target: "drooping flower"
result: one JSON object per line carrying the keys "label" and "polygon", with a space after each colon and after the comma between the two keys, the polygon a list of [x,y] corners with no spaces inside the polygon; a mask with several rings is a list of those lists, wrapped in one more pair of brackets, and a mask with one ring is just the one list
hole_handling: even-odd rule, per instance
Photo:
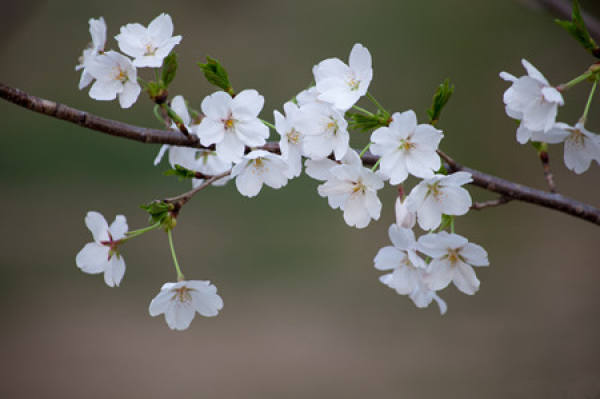
{"label": "drooping flower", "polygon": [[525,126],[525,124],[521,123],[518,128],[516,134],[517,141],[521,144],[526,144],[529,140],[553,144],[559,143],[565,140],[568,135],[565,131],[565,127],[569,126],[560,122],[555,124],[547,131],[532,131]]}
{"label": "drooping flower", "polygon": [[103,216],[99,213],[94,211],[89,211],[85,218],[85,224],[92,233],[94,241],[86,244],[76,256],[76,264],[84,273],[95,274],[104,273],[104,279],[107,285],[111,287],[119,285],[125,273],[125,262],[119,251],[118,247],[128,230],[126,219],[123,215],[117,215],[110,227]]}
{"label": "drooping flower", "polygon": [[164,284],[161,288],[160,292],[154,297],[149,306],[149,312],[152,317],[162,314],[165,314],[165,319],[169,327],[174,330],[184,330],[188,328],[197,311],[201,316],[210,317],[216,316],[223,307],[223,302],[221,297],[217,293],[217,288],[208,281],[196,280],[184,280],[176,283],[170,282]]}
{"label": "drooping flower", "polygon": [[436,175],[432,178],[423,180],[413,188],[406,200],[409,211],[416,212],[419,226],[424,230],[429,230],[437,228],[440,225],[442,214],[451,215],[463,215],[468,212],[472,204],[472,200],[468,191],[460,186],[472,182],[472,177],[470,173],[464,172],[457,172],[450,175]]}
{"label": "drooping flower", "polygon": [[244,90],[232,98],[228,93],[221,91],[216,92],[204,98],[201,105],[202,111],[205,115],[200,124],[194,127],[194,132],[200,139],[201,144],[205,146],[216,144],[216,153],[223,161],[238,163],[244,154],[245,146],[256,147],[264,144],[269,135],[269,129],[257,118],[264,104],[264,98],[255,90]]}
{"label": "drooping flower", "polygon": [[405,200],[404,202],[399,196],[395,202],[395,206],[396,224],[400,227],[408,229],[412,229],[416,222],[416,216],[415,212],[409,210]]}
{"label": "drooping flower", "polygon": [[551,86],[544,76],[532,65],[523,58],[522,63],[528,74],[518,78],[506,72],[500,72],[500,78],[513,84],[504,92],[504,102],[506,106],[506,113],[512,118],[522,121],[526,128],[532,131],[549,131],[555,123],[558,107],[563,105],[564,101],[562,95],[556,88]]}
{"label": "drooping flower", "polygon": [[300,110],[298,106],[290,101],[284,104],[285,116],[274,110],[274,118],[276,130],[281,137],[279,144],[282,156],[287,162],[289,167],[288,172],[288,177],[293,178],[300,175],[302,168],[302,159],[304,135],[300,132],[296,122],[300,116]]}
{"label": "drooping flower", "polygon": [[344,117],[343,113],[337,110],[328,104],[314,103],[310,103],[300,108],[301,114],[298,118],[296,125],[300,131],[304,132],[304,154],[308,157],[315,159],[319,159],[326,158],[333,152],[336,159],[341,160],[349,149],[349,134],[347,130],[348,124]]}
{"label": "drooping flower", "polygon": [[382,206],[377,194],[377,190],[381,189],[384,185],[383,180],[380,176],[369,169],[363,167],[362,164],[344,164],[333,167],[330,171],[331,179],[329,179],[318,187],[318,193],[323,197],[328,197],[330,206],[335,209],[339,207],[344,213],[344,220],[350,226],[354,226],[358,228],[363,228],[367,226],[371,219],[378,220],[379,218]]}
{"label": "drooping flower", "polygon": [[436,291],[429,288],[426,283],[427,274],[425,270],[418,270],[419,276],[417,288],[408,296],[418,308],[425,308],[429,306],[433,300],[436,302],[442,315],[447,312],[447,304],[442,298],[437,295]]}
{"label": "drooping flower", "polygon": [[141,88],[137,81],[137,72],[130,59],[115,51],[109,51],[93,58],[85,68],[96,80],[92,85],[89,93],[90,97],[96,100],[107,101],[113,100],[118,96],[121,108],[128,108],[135,103],[141,91]]}
{"label": "drooping flower", "polygon": [[441,165],[440,159],[436,152],[443,135],[441,131],[428,124],[417,124],[417,119],[414,111],[410,110],[402,113],[394,113],[389,127],[381,127],[374,131],[371,137],[372,143],[370,147],[372,153],[381,156],[380,168],[383,173],[390,177],[390,184],[400,184],[407,178],[409,173],[420,178],[431,178]]}
{"label": "drooping flower", "polygon": [[288,181],[288,166],[285,160],[281,156],[262,150],[255,150],[244,156],[241,162],[235,165],[230,176],[236,179],[236,186],[241,194],[248,197],[255,197],[260,191],[263,184],[276,189],[280,188],[286,185]]}
{"label": "drooping flower", "polygon": [[119,34],[115,37],[122,52],[134,58],[133,65],[137,67],[161,67],[164,59],[181,40],[182,36],[173,36],[173,24],[171,18],[168,14],[163,13],[150,22],[147,28],[138,23],[128,24],[122,27]]}
{"label": "drooping flower", "polygon": [[580,174],[588,170],[593,160],[600,164],[600,136],[589,131],[585,128],[582,122],[578,122],[574,127],[564,123],[557,123],[552,131],[555,142],[564,141],[564,162],[568,169],[578,174]]}
{"label": "drooping flower", "polygon": [[358,43],[353,46],[349,59],[349,66],[337,58],[333,58],[327,59],[319,63],[313,70],[317,89],[320,94],[319,99],[330,103],[340,110],[345,111],[352,107],[367,91],[373,75],[371,55],[365,47]]}
{"label": "drooping flower", "polygon": [[469,243],[466,238],[456,234],[451,234],[443,231],[439,233],[431,233],[420,237],[418,241],[419,250],[433,259],[428,268],[427,275],[425,280],[429,288],[437,291],[446,287],[451,281],[461,291],[469,295],[473,295],[478,290],[480,283],[476,276],[472,266],[489,266],[487,253],[480,245]]}
{"label": "drooping flower", "polygon": [[83,50],[82,56],[79,59],[79,63],[75,68],[76,71],[83,69],[79,84],[79,89],[81,90],[86,87],[92,82],[94,78],[87,69],[87,65],[98,55],[103,53],[105,49],[107,27],[104,18],[102,17],[97,19],[91,18],[89,21],[89,30],[92,40],[89,46]]}

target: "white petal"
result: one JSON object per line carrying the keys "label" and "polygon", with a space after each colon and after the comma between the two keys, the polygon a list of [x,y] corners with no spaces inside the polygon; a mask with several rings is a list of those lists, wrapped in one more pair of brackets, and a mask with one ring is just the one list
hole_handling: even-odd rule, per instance
{"label": "white petal", "polygon": [[101,245],[95,242],[85,244],[76,257],[76,266],[86,273],[93,274],[102,273],[108,260],[109,248],[106,246]]}
{"label": "white petal", "polygon": [[102,241],[106,241],[109,239],[108,232],[108,224],[105,219],[100,213],[93,211],[89,211],[85,218],[85,223],[88,229],[91,231],[95,241],[99,243]]}
{"label": "white petal", "polygon": [[454,267],[455,271],[454,270],[453,281],[456,287],[462,292],[469,295],[473,295],[478,289],[480,284],[472,267],[462,262],[458,262]]}
{"label": "white petal", "polygon": [[123,278],[125,271],[125,264],[124,260],[122,256],[117,256],[115,253],[111,258],[106,267],[104,274],[104,279],[106,284],[111,287],[118,286]]}

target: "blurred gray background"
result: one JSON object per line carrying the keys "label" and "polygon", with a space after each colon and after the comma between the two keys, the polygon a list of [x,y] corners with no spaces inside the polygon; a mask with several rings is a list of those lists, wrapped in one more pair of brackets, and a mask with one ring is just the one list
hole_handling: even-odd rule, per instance
{"label": "blurred gray background", "polygon": [[[379,192],[384,208],[380,221],[360,231],[345,226],[340,211],[332,211],[316,191],[317,183],[303,176],[281,190],[264,189],[256,200],[240,196],[233,185],[205,190],[184,208],[174,235],[180,261],[187,278],[213,280],[226,304],[218,318],[196,318],[187,332],[170,332],[162,318],[151,318],[146,308],[163,283],[175,278],[165,235],[155,231],[127,245],[123,250],[128,268],[120,288],[107,288],[101,277],[83,274],[75,267],[74,256],[91,237],[82,220],[88,210],[99,210],[112,221],[116,213],[126,214],[131,229],[145,226],[146,218],[138,204],[186,191],[189,183],[161,175],[167,165],[151,166],[158,147],[101,135],[0,101],[2,143],[0,150],[0,206],[2,213],[0,248],[0,398],[141,398],[175,396],[217,398],[434,398],[597,398],[600,394],[599,227],[553,211],[518,202],[457,218],[457,231],[488,250],[492,267],[477,270],[482,289],[471,298],[451,287],[441,293],[449,305],[449,313],[441,318],[435,306],[423,311],[379,283],[372,261],[379,248],[388,245],[387,228],[393,220],[394,189]],[[427,1],[153,1],[3,1],[0,19],[0,75],[3,82],[102,116],[158,128],[149,99],[141,97],[131,110],[121,110],[116,102],[100,103],[76,89],[80,74],[73,71],[83,47],[89,42],[88,18],[104,16],[108,24],[109,47],[117,48],[114,38],[121,25],[131,22],[147,23],[161,12],[169,12],[183,41],[177,48],[181,69],[170,93],[183,95],[197,106],[212,91],[195,64],[209,54],[224,62],[236,89],[256,88],[267,98],[262,117],[272,121],[272,111],[311,82],[311,66],[332,55],[346,60],[352,45],[358,41],[370,48],[375,66],[371,91],[391,111],[415,110],[423,122],[435,87],[447,76],[457,85],[455,94],[442,117],[443,149],[466,165],[543,189],[545,183],[535,151],[514,141],[516,124],[503,113],[502,94],[508,85],[497,77],[501,70],[523,75],[520,58],[527,58],[555,84],[571,80],[594,61],[549,16],[518,1],[431,0]],[[552,146],[550,153],[558,190],[598,206],[600,169],[596,163],[581,177],[564,169],[561,146]],[[574,124],[583,109],[590,85],[585,84],[568,92],[559,119]],[[600,133],[600,96],[593,105],[588,127]],[[367,136],[356,132],[351,139],[356,147],[366,144]],[[494,197],[473,187],[471,195],[480,200]],[[592,0],[581,3],[597,15],[600,7]]]}

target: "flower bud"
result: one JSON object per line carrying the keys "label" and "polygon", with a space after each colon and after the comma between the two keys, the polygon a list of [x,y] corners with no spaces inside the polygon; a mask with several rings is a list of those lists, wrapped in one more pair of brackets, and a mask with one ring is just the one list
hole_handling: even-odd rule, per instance
{"label": "flower bud", "polygon": [[403,228],[412,229],[414,226],[416,221],[416,217],[415,213],[409,211],[406,205],[406,201],[403,202],[400,197],[398,197],[395,204],[396,221],[397,225]]}

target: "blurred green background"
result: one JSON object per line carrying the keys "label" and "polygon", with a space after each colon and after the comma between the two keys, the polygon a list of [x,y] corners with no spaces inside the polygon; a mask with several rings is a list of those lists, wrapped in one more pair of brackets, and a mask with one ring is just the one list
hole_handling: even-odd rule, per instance
{"label": "blurred green background", "polygon": [[[218,318],[196,318],[187,332],[170,332],[162,318],[150,318],[146,308],[163,283],[175,279],[165,234],[154,232],[123,248],[128,268],[120,288],[108,288],[100,277],[83,274],[75,267],[74,256],[91,237],[82,220],[88,210],[98,210],[111,220],[117,212],[126,215],[131,229],[147,223],[139,204],[188,190],[188,183],[161,175],[167,165],[151,166],[158,147],[101,135],[0,101],[2,144],[0,148],[0,206],[3,211],[0,246],[0,397],[93,398],[126,397],[304,398],[483,397],[597,398],[600,394],[599,227],[559,213],[517,202],[458,218],[457,231],[488,250],[492,267],[477,270],[482,289],[471,298],[450,287],[440,294],[449,304],[449,313],[441,318],[435,305],[424,311],[379,283],[372,261],[379,248],[388,245],[387,229],[393,218],[394,189],[379,192],[384,208],[380,221],[360,231],[345,226],[340,211],[332,211],[316,193],[317,183],[303,176],[281,190],[264,189],[256,200],[240,196],[233,185],[205,190],[183,209],[175,235],[179,258],[187,278],[213,280],[226,304]],[[266,1],[3,1],[0,19],[0,74],[2,82],[106,117],[158,128],[149,99],[141,97],[131,110],[121,110],[116,102],[96,102],[76,87],[80,76],[73,69],[84,46],[89,42],[87,19],[104,15],[108,25],[109,47],[117,48],[114,38],[121,25],[131,22],[147,23],[161,12],[169,12],[183,41],[177,48],[181,69],[170,93],[183,95],[197,106],[212,90],[194,64],[208,55],[218,58],[228,69],[234,88],[256,88],[267,98],[262,117],[272,121],[272,111],[311,82],[311,66],[332,55],[346,60],[352,45],[359,41],[370,49],[375,65],[371,91],[391,111],[415,110],[422,121],[436,86],[447,76],[457,85],[455,94],[442,117],[443,149],[466,165],[544,189],[543,173],[533,149],[515,142],[515,123],[504,114],[502,94],[508,85],[497,77],[502,69],[521,76],[520,58],[528,58],[556,85],[581,73],[593,60],[544,13],[518,1],[431,0],[427,1]],[[550,154],[558,190],[598,206],[600,169],[596,163],[581,177],[564,169],[561,146],[552,146]],[[573,124],[582,112],[589,88],[588,84],[568,92],[559,119]],[[589,130],[600,131],[599,99],[590,111]],[[480,200],[494,197],[473,187],[471,195]],[[600,7],[591,0],[581,3],[597,15]],[[368,139],[357,132],[352,139],[357,148]]]}

